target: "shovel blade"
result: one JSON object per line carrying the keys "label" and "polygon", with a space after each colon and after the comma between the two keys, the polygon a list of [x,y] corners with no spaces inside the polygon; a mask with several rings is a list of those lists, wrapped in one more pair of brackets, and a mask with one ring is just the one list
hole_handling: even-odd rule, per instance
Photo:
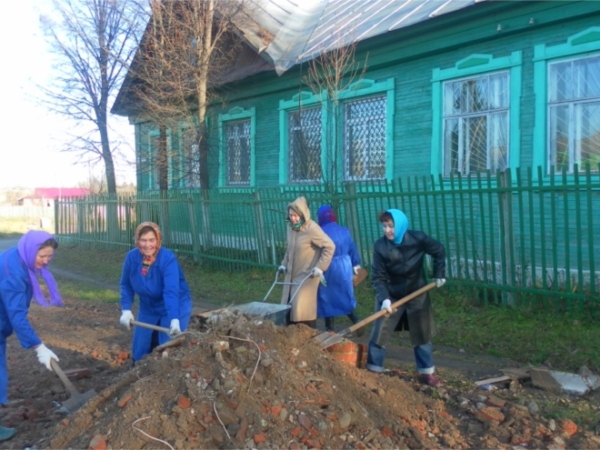
{"label": "shovel blade", "polygon": [[328,337],[328,338],[324,340],[319,344],[322,349],[325,349],[342,341],[345,339],[345,334],[339,333],[338,333]]}
{"label": "shovel blade", "polygon": [[61,403],[62,409],[69,413],[73,413],[79,409],[86,404],[88,400],[89,400],[97,395],[96,391],[92,389],[84,393],[73,396]]}
{"label": "shovel blade", "polygon": [[335,334],[331,332],[323,332],[311,339],[316,343],[323,349],[325,349],[331,346],[344,340],[346,336],[350,334],[353,331],[349,328],[347,328]]}
{"label": "shovel blade", "polygon": [[328,331],[325,331],[313,337],[312,340],[313,341],[318,344],[320,344],[332,336],[333,336],[333,333]]}

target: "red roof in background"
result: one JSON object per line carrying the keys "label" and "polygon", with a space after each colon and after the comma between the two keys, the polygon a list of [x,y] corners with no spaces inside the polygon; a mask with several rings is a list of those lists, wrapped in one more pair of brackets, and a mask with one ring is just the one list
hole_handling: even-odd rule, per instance
{"label": "red roof in background", "polygon": [[82,197],[90,194],[90,190],[86,188],[51,188],[35,188],[33,196],[28,196],[28,198],[45,198],[47,199],[61,197]]}

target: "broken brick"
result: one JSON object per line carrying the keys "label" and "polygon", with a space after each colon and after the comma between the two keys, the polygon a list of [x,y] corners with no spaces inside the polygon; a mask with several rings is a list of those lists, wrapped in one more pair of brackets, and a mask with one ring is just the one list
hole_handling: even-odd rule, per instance
{"label": "broken brick", "polygon": [[501,412],[499,408],[491,407],[485,407],[476,413],[476,417],[483,422],[490,422],[494,421],[500,423],[504,421],[506,416]]}
{"label": "broken brick", "polygon": [[180,394],[178,398],[178,402],[177,403],[179,407],[183,409],[187,409],[191,406],[191,402],[188,398],[181,394]]}
{"label": "broken brick", "polygon": [[259,433],[261,434],[255,434],[253,440],[254,438],[254,442],[257,444],[264,442],[268,439],[267,438],[265,434]]}
{"label": "broken brick", "polygon": [[569,419],[566,419],[562,421],[560,425],[562,430],[570,437],[574,435],[578,431],[578,427],[573,421]]}
{"label": "broken brick", "polygon": [[129,402],[133,398],[133,394],[129,393],[131,394],[126,394],[123,396],[121,398],[118,402],[118,406],[121,408],[124,408]]}
{"label": "broken brick", "polygon": [[106,440],[104,436],[100,435],[95,435],[90,442],[89,447],[88,445],[88,450],[106,450],[107,446]]}
{"label": "broken brick", "polygon": [[485,403],[486,403],[486,405],[498,408],[502,408],[506,405],[506,401],[497,397],[493,395],[490,395],[487,399]]}

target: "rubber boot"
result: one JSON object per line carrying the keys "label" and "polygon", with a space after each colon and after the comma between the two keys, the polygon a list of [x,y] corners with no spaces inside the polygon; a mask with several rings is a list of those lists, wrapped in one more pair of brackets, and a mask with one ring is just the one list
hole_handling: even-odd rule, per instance
{"label": "rubber boot", "polygon": [[18,431],[14,428],[9,428],[0,426],[0,441],[4,441],[9,439],[13,437],[17,432]]}

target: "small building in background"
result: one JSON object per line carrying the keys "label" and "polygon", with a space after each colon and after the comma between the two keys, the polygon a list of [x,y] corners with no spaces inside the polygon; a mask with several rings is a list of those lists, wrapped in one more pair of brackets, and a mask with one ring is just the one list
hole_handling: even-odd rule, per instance
{"label": "small building in background", "polygon": [[90,189],[85,188],[48,187],[50,188],[35,188],[34,193],[31,195],[23,197],[18,199],[18,204],[24,206],[45,206],[53,209],[55,199],[61,199],[67,197],[73,198],[74,197],[83,197],[91,194]]}

